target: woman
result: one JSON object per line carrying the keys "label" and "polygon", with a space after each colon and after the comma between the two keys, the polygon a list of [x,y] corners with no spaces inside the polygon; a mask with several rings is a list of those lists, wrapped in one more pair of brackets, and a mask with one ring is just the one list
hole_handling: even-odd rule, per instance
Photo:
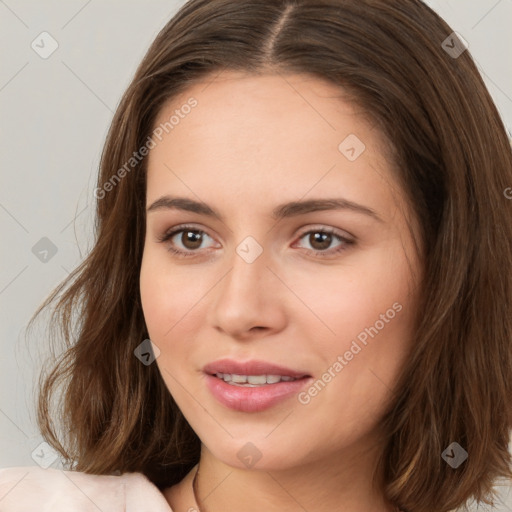
{"label": "woman", "polygon": [[[245,511],[309,510],[437,512],[455,510],[472,498],[489,502],[496,479],[511,476],[508,447],[512,418],[512,205],[505,192],[512,183],[512,154],[502,122],[462,39],[420,0],[215,0],[191,0],[160,32],[138,69],[115,114],[103,154],[97,189],[97,241],[90,255],[44,306],[54,305],[67,350],[40,384],[39,421],[42,433],[74,471],[10,468],[1,472],[4,510],[22,510],[49,502],[58,490],[67,510]],[[63,383],[62,432],[53,426],[51,400]]]}

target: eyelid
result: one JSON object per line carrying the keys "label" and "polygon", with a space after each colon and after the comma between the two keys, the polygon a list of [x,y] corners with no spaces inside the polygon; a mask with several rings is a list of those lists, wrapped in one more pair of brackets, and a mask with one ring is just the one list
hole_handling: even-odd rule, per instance
{"label": "eyelid", "polygon": [[[356,237],[347,231],[321,224],[317,224],[315,225],[310,225],[303,228],[296,236],[300,238],[311,231],[314,230],[322,231],[337,235],[347,240],[347,235],[350,240],[356,242]],[[163,234],[157,236],[157,241],[162,242],[170,236],[182,230],[189,229],[192,231],[198,231],[207,234],[210,238],[215,239],[212,235],[210,235],[206,229],[187,223],[177,225],[165,230]]]}
{"label": "eyelid", "polygon": [[195,231],[208,236],[213,240],[216,238],[209,234],[207,230],[203,228],[196,226],[192,224],[180,224],[166,230],[161,234],[156,236],[156,242],[166,242],[175,235],[180,232],[186,230]]}
{"label": "eyelid", "polygon": [[306,234],[310,232],[315,230],[325,232],[336,235],[343,239],[349,241],[354,242],[356,241],[356,237],[347,231],[343,230],[323,224],[318,224],[314,225],[310,225],[304,228],[304,230],[300,232],[297,236],[300,238]]}

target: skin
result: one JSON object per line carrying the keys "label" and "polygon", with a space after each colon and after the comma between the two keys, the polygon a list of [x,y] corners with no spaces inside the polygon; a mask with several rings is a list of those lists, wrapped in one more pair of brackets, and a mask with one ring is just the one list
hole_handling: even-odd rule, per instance
{"label": "skin", "polygon": [[[323,511],[380,512],[395,510],[383,497],[381,486],[372,487],[371,479],[381,447],[377,439],[378,426],[411,346],[421,268],[411,232],[418,228],[394,176],[393,164],[386,159],[385,140],[354,105],[343,98],[341,88],[305,74],[276,74],[253,75],[227,72],[194,85],[163,107],[155,126],[167,119],[192,96],[199,104],[152,149],[148,157],[147,207],[166,193],[205,202],[223,216],[223,222],[197,213],[163,208],[148,212],[146,238],[140,278],[142,305],[150,337],[161,352],[156,361],[168,389],[202,442],[198,487],[202,512],[218,512],[236,507],[245,511]],[[376,323],[395,302],[403,308],[351,359],[307,405],[294,396],[262,412],[236,412],[217,402],[205,385],[204,364],[226,357],[241,360],[259,359],[305,371],[318,380],[350,347],[358,334]],[[274,207],[287,201],[341,197],[375,210],[381,220],[350,210],[320,210],[277,221],[270,216]],[[163,492],[174,512],[188,511],[191,506],[190,473],[187,479]],[[181,233],[164,243],[158,240],[166,231],[185,222],[207,234],[195,245]],[[367,147],[357,159],[351,162],[337,147],[351,133]],[[251,264],[238,255],[235,248],[249,235],[264,249]],[[250,469],[236,455],[247,442],[252,442],[263,457]],[[347,246],[335,236],[321,243],[308,230],[329,229],[356,242]],[[169,246],[194,254],[182,259],[169,252]]]}

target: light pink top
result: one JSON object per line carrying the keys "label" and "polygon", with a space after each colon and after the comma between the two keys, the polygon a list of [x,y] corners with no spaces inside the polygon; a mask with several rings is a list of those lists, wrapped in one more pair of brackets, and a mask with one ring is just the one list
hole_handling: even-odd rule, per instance
{"label": "light pink top", "polygon": [[141,473],[127,473],[120,476],[98,475],[90,475],[82,472],[66,471],[51,468],[43,469],[37,466],[0,469],[0,512],[143,512],[173,512],[160,490]]}

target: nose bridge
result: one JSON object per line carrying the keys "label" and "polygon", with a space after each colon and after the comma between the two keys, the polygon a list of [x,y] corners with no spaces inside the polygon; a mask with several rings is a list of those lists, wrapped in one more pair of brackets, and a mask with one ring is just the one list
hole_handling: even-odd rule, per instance
{"label": "nose bridge", "polygon": [[235,249],[229,262],[230,270],[224,277],[219,287],[212,307],[213,321],[214,325],[227,333],[239,336],[254,327],[265,327],[273,330],[279,328],[284,323],[283,304],[277,299],[280,295],[278,288],[279,282],[270,270],[270,252],[265,250],[255,239],[244,239]]}
{"label": "nose bridge", "polygon": [[[271,274],[268,268],[269,262],[268,252],[252,237],[247,237],[242,241],[236,247],[231,259],[231,270],[226,278],[227,280],[225,293],[241,294],[256,297],[263,291],[260,286],[267,278],[266,274]],[[246,296],[243,300],[247,300]]]}

